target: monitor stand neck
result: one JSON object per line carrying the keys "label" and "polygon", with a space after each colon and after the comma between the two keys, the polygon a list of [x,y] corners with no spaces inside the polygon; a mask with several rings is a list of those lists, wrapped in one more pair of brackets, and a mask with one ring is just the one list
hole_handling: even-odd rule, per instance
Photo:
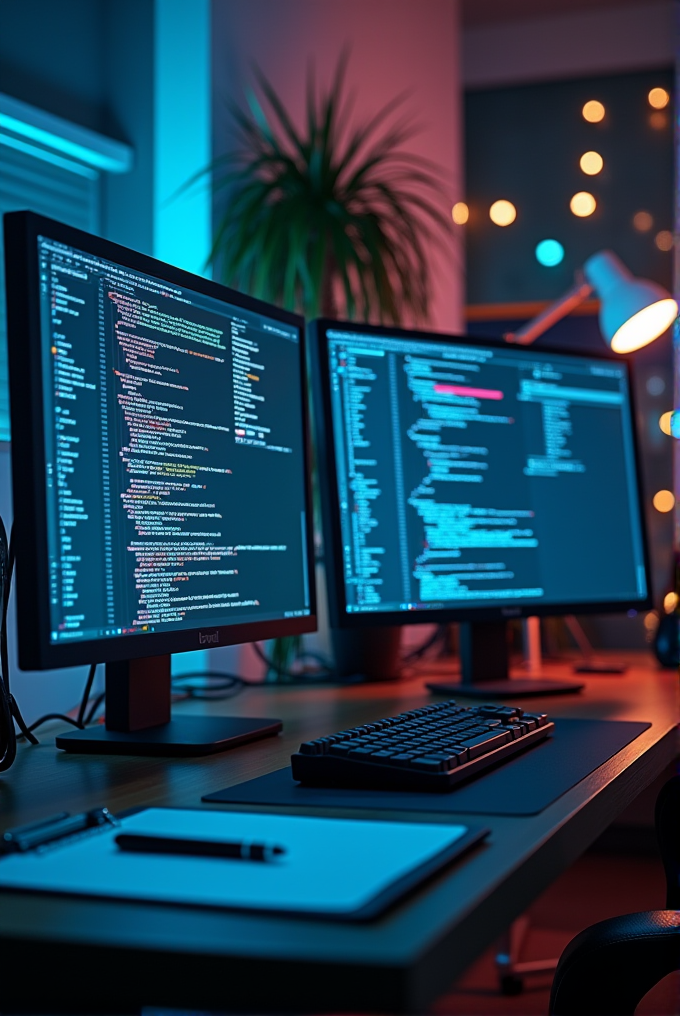
{"label": "monitor stand neck", "polygon": [[105,723],[79,730],[70,731],[56,738],[56,746],[66,751],[87,754],[101,754],[193,757],[215,753],[264,737],[278,733],[282,728],[282,721],[275,719],[215,716],[205,715],[206,709],[203,705],[203,715],[181,716],[171,720],[171,659],[169,655],[107,663],[105,677]]}
{"label": "monitor stand neck", "polygon": [[[506,699],[553,694],[561,694],[579,691],[583,686],[582,682],[548,680],[536,677],[524,678],[510,678],[510,672],[507,625],[505,621],[477,621],[461,623],[459,627],[459,649],[461,672],[460,684],[449,682],[428,682],[428,687],[435,692],[468,698],[495,699]],[[534,660],[536,655],[536,645],[534,645]],[[533,635],[536,642],[535,624]]]}
{"label": "monitor stand neck", "polygon": [[461,623],[459,627],[459,649],[461,673],[461,683],[466,686],[470,686],[489,681],[507,681],[509,677],[509,656],[507,639],[508,635],[506,621],[477,621]]}
{"label": "monitor stand neck", "polygon": [[132,732],[169,723],[171,716],[171,682],[170,655],[107,663],[105,670],[105,685],[106,701],[105,724],[108,731]]}

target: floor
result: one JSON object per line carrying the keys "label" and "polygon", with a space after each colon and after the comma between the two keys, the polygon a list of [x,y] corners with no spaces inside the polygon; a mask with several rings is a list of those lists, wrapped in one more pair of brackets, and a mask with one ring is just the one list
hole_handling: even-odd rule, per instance
{"label": "floor", "polygon": [[[588,853],[561,876],[527,911],[532,924],[522,953],[521,960],[537,960],[559,955],[574,935],[593,923],[622,914],[664,908],[665,884],[660,862],[652,857]],[[491,948],[483,955],[433,1008],[434,1016],[530,1016],[547,1014],[552,973],[526,976],[522,993],[513,997],[504,996],[499,991],[494,959],[497,948]],[[680,974],[669,976],[643,999],[636,1012],[636,1016],[676,1016],[680,1011]]]}

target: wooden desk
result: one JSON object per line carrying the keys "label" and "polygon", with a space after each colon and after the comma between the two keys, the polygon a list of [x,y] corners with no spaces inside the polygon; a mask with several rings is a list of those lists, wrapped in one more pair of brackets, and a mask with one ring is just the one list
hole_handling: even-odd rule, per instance
{"label": "wooden desk", "polygon": [[[677,755],[678,675],[656,669],[649,656],[628,654],[631,669],[623,676],[588,677],[586,690],[579,695],[527,700],[527,708],[541,708],[553,715],[652,721],[652,726],[607,763],[535,817],[481,819],[493,831],[486,842],[381,920],[362,926],[153,906],[0,893],[0,946],[3,958],[2,1009],[47,1011],[132,1012],[140,1004],[232,1011],[346,1011],[422,1012],[624,809]],[[200,795],[283,767],[301,741],[420,705],[430,700],[422,686],[427,673],[411,680],[343,689],[265,686],[219,703],[182,703],[182,712],[280,716],[286,725],[282,736],[201,760],[148,759],[66,755],[55,750],[47,733],[39,747],[22,747],[13,770],[0,779],[0,806],[3,828],[37,819],[57,810],[77,811],[105,804],[114,811],[146,804],[201,807]],[[549,676],[567,676],[566,666],[546,666]]]}

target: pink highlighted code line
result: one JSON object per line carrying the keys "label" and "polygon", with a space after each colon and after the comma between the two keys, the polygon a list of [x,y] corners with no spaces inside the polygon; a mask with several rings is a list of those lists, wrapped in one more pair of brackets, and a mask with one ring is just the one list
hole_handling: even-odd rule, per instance
{"label": "pink highlighted code line", "polygon": [[440,394],[446,394],[473,397],[481,399],[500,400],[504,399],[504,393],[499,390],[491,390],[474,388],[470,387],[442,384],[435,384],[434,389],[435,393]]}

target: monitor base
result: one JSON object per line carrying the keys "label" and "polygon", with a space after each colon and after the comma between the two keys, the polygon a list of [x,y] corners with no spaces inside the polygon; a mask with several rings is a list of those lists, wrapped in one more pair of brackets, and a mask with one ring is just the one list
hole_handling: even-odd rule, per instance
{"label": "monitor base", "polygon": [[574,672],[580,674],[590,674],[621,675],[625,673],[627,669],[626,666],[608,663],[585,662],[574,666]]}
{"label": "monitor base", "polygon": [[207,755],[231,749],[254,740],[277,734],[282,728],[282,721],[275,719],[236,717],[180,717],[167,723],[132,732],[107,730],[103,725],[82,730],[70,731],[56,737],[56,747],[70,753],[179,757],[194,757]]}
{"label": "monitor base", "polygon": [[526,697],[577,693],[585,686],[582,682],[561,681],[536,678],[538,679],[509,679],[482,681],[472,684],[457,682],[427,682],[426,687],[434,693],[468,698],[491,699],[512,699]]}

